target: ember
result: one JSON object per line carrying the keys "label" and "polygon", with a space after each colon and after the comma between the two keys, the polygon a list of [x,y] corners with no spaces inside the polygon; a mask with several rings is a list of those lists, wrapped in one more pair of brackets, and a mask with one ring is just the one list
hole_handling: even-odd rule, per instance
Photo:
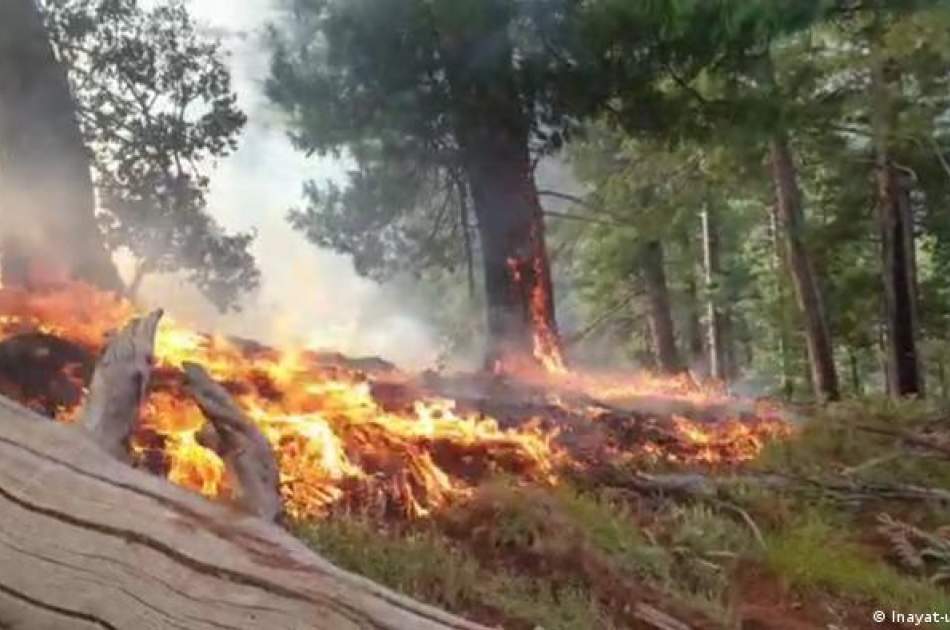
{"label": "ember", "polygon": [[[687,381],[566,374],[533,377],[536,381],[508,384],[503,396],[496,381],[480,389],[479,404],[441,389],[390,370],[372,376],[335,356],[306,351],[277,351],[220,336],[197,333],[166,319],[159,327],[156,348],[158,364],[133,451],[139,465],[166,476],[174,482],[212,497],[227,497],[232,489],[222,461],[200,441],[205,418],[184,390],[182,363],[201,363],[215,379],[224,384],[249,417],[258,424],[276,451],[287,512],[296,517],[320,517],[335,509],[375,506],[390,514],[417,518],[452,500],[469,494],[474,485],[493,472],[504,472],[538,483],[555,483],[560,470],[620,453],[628,463],[642,456],[698,464],[738,463],[755,456],[766,440],[788,431],[782,420],[757,418],[704,422],[673,414],[659,424],[641,414],[620,412],[621,399],[645,393],[682,401],[726,401],[725,393],[707,391]],[[99,353],[110,333],[134,315],[134,307],[79,283],[39,292],[0,288],[0,345],[33,330],[56,338],[90,354]],[[63,421],[75,416],[78,406],[74,400],[55,415]],[[506,407],[505,395],[515,402]]]}

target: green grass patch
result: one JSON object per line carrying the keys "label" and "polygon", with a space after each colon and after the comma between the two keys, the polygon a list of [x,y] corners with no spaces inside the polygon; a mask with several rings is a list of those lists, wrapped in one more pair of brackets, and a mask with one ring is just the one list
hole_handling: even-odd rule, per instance
{"label": "green grass patch", "polygon": [[[933,425],[936,419],[947,415],[928,403],[912,401],[896,401],[880,398],[831,405],[806,422],[799,433],[789,440],[777,441],[768,445],[756,463],[756,468],[808,475],[847,471],[853,478],[874,482],[903,483],[939,487],[950,487],[950,459],[907,454],[907,447],[896,437],[876,434],[862,429],[868,427],[888,431],[913,432],[926,425]],[[950,422],[943,421],[944,429],[950,433]]]}
{"label": "green grass patch", "polygon": [[950,593],[924,580],[902,574],[879,558],[869,549],[848,539],[840,523],[830,522],[827,516],[814,511],[799,518],[790,527],[768,534],[765,561],[769,568],[794,587],[806,591],[827,591],[871,604],[884,609],[917,610],[950,610]]}
{"label": "green grass patch", "polygon": [[548,630],[585,630],[591,628],[614,628],[609,618],[582,584],[563,585],[498,569],[485,570],[473,555],[451,544],[433,529],[407,530],[383,529],[361,516],[344,516],[296,527],[297,535],[332,562],[345,569],[362,575],[418,600],[490,623],[502,623],[507,628],[523,628],[530,630],[540,625]]}

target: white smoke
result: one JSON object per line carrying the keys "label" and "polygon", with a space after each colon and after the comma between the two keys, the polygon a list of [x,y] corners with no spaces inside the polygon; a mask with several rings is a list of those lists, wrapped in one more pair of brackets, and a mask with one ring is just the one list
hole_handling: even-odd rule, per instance
{"label": "white smoke", "polygon": [[202,327],[272,343],[316,346],[349,354],[380,356],[410,368],[429,365],[436,355],[436,336],[418,315],[417,307],[391,299],[379,286],[357,275],[349,258],[315,248],[285,222],[287,210],[301,202],[302,183],[309,179],[321,181],[343,178],[345,164],[333,159],[307,158],[292,148],[278,112],[272,109],[262,90],[269,66],[269,54],[263,40],[264,27],[278,18],[274,0],[192,0],[189,5],[194,17],[220,37],[229,54],[228,60],[239,101],[249,120],[236,153],[217,164],[211,172],[210,213],[228,230],[256,229],[259,235],[253,249],[263,276],[261,291],[249,298],[241,315],[220,315],[191,288],[173,277],[147,279],[142,292],[144,301],[165,306],[174,316]]}

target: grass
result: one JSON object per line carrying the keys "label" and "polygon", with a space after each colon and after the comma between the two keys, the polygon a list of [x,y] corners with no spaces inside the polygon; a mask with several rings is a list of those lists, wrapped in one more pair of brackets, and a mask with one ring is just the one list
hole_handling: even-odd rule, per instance
{"label": "grass", "polygon": [[[767,447],[757,462],[759,468],[811,475],[829,471],[850,470],[853,477],[871,482],[902,483],[936,487],[950,487],[950,459],[906,455],[906,449],[894,437],[874,434],[861,428],[868,427],[888,431],[912,432],[942,416],[941,411],[925,403],[913,401],[897,402],[887,399],[874,398],[832,405],[805,423],[796,439],[772,444]],[[950,431],[950,421],[943,420],[946,429]]]}
{"label": "grass", "polygon": [[924,580],[903,574],[874,555],[870,549],[848,539],[837,524],[830,523],[819,512],[811,512],[788,527],[769,536],[765,559],[768,567],[792,586],[807,592],[828,591],[862,601],[881,609],[950,611],[950,593]]}
{"label": "grass", "polygon": [[[631,627],[628,605],[644,595],[665,597],[727,627],[735,627],[736,579],[739,566],[760,567],[777,588],[858,607],[905,610],[950,610],[950,592],[919,575],[911,575],[892,563],[883,540],[874,541],[875,514],[885,512],[932,531],[950,520],[948,509],[924,505],[916,507],[884,502],[855,506],[834,497],[791,489],[736,488],[708,503],[683,503],[668,499],[630,502],[630,498],[566,484],[556,487],[525,486],[510,479],[496,479],[477,489],[473,497],[420,524],[384,524],[356,514],[299,526],[298,534],[331,561],[415,598],[485,623],[515,630],[587,630]],[[934,420],[934,410],[922,405],[867,401],[833,406],[808,421],[795,439],[769,446],[755,467],[815,477],[848,473],[855,481],[950,487],[950,462],[901,452],[896,440],[857,429],[858,425],[910,431]],[[749,524],[727,505],[744,509],[764,535],[766,547],[760,547]]]}
{"label": "grass", "polygon": [[360,516],[345,516],[326,521],[297,526],[297,534],[319,552],[340,566],[425,602],[487,622],[502,623],[508,628],[533,630],[537,625],[549,630],[579,630],[585,628],[613,628],[612,623],[589,592],[581,585],[563,585],[502,570],[487,570],[469,553],[453,545],[433,530],[386,530]]}

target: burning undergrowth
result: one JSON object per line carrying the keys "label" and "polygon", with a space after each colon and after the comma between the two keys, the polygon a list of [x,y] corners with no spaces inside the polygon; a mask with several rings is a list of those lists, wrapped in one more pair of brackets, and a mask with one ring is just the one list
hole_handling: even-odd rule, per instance
{"label": "burning undergrowth", "polygon": [[[182,363],[197,362],[226,387],[247,415],[258,424],[276,451],[287,512],[296,518],[322,517],[334,511],[366,510],[392,517],[419,517],[469,495],[481,481],[500,473],[538,484],[555,484],[566,471],[575,474],[597,466],[643,467],[665,462],[691,466],[735,466],[755,456],[767,440],[788,433],[788,425],[773,411],[759,407],[742,411],[721,391],[681,379],[579,375],[516,378],[493,375],[407,375],[378,359],[350,360],[339,355],[297,349],[282,351],[245,341],[196,332],[165,319],[156,339],[157,369],[133,448],[137,464],[208,496],[227,498],[231,486],[220,458],[200,444],[204,417],[185,391]],[[39,291],[0,288],[0,392],[66,422],[76,416],[96,358],[111,334],[135,315],[133,306],[85,286],[71,285]]]}

